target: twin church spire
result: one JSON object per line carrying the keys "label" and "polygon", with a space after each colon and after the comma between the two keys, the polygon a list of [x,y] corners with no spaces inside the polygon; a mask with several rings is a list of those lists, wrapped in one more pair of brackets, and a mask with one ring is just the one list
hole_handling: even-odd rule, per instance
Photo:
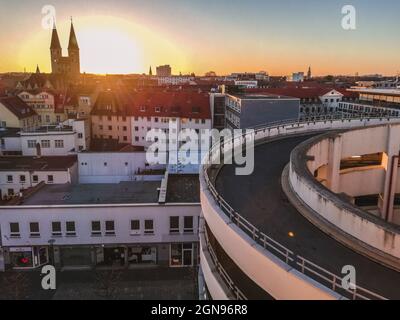
{"label": "twin church spire", "polygon": [[71,74],[75,75],[80,73],[80,62],[79,47],[73,23],[72,19],[71,17],[71,22],[69,39],[68,48],[68,56],[63,58],[62,53],[62,49],[60,41],[55,23],[54,24],[52,32],[51,44],[50,48],[51,56],[52,74]]}

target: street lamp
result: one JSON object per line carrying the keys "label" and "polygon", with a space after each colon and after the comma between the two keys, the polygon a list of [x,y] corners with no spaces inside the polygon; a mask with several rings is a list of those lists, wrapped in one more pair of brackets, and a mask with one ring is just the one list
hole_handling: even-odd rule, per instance
{"label": "street lamp", "polygon": [[50,239],[48,242],[50,246],[50,253],[49,255],[50,265],[54,266],[54,244],[56,240],[54,239]]}

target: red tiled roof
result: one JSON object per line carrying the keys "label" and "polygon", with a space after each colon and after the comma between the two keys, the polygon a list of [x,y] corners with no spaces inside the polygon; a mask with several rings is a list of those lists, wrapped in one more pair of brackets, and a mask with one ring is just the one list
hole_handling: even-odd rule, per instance
{"label": "red tiled roof", "polygon": [[145,90],[136,92],[110,91],[100,92],[91,114],[94,115],[113,115],[143,117],[175,117],[199,119],[211,119],[210,102],[208,93],[204,93],[189,91],[175,91]]}
{"label": "red tiled roof", "polygon": [[[130,113],[134,116],[148,116],[173,117],[205,119],[211,119],[210,102],[209,95],[206,93],[202,93],[186,91],[178,92],[156,92],[145,91],[132,94],[133,103],[130,107]],[[160,108],[160,112],[156,112],[156,108]],[[145,111],[141,111],[144,106]]]}

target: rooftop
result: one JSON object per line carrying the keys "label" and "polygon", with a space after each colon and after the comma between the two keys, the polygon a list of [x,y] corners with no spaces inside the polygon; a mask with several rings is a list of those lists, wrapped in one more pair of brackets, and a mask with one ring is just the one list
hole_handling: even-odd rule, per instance
{"label": "rooftop", "polygon": [[29,198],[24,200],[23,205],[78,205],[83,204],[87,205],[104,204],[135,204],[158,203],[158,189],[160,186],[160,181],[134,181],[130,182],[122,182],[118,184],[80,184],[74,185],[70,184],[56,185],[47,185]]}
{"label": "rooftop", "polygon": [[77,159],[77,156],[54,156],[42,157],[20,156],[4,156],[0,158],[0,171],[65,171],[76,163]]}
{"label": "rooftop", "polygon": [[244,94],[232,95],[243,100],[271,100],[290,99],[296,99],[296,97],[292,97],[283,95],[271,94],[253,94],[248,93]]}
{"label": "rooftop", "polygon": [[11,112],[19,119],[24,119],[32,116],[36,114],[36,112],[30,107],[21,99],[18,97],[4,97],[0,98],[0,104],[4,105],[7,109]]}
{"label": "rooftop", "polygon": [[176,175],[170,174],[168,178],[167,193],[167,202],[174,203],[200,203],[200,186],[199,175],[191,174],[193,175]]}

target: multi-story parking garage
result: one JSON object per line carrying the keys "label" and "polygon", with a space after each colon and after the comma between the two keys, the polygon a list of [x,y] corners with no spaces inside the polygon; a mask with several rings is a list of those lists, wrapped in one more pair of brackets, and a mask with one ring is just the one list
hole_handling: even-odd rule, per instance
{"label": "multi-story parking garage", "polygon": [[[202,295],[215,299],[400,299],[399,285],[400,281],[400,229],[398,225],[398,210],[394,203],[400,190],[397,177],[400,121],[395,119],[354,119],[350,120],[333,120],[310,123],[295,123],[260,129],[251,135],[238,138],[255,140],[255,170],[251,176],[236,176],[234,165],[205,165],[201,174],[202,231],[200,236],[201,248]],[[345,287],[342,280],[348,267],[354,267],[356,277],[351,287]],[[376,200],[367,207],[357,206],[363,197]]]}

